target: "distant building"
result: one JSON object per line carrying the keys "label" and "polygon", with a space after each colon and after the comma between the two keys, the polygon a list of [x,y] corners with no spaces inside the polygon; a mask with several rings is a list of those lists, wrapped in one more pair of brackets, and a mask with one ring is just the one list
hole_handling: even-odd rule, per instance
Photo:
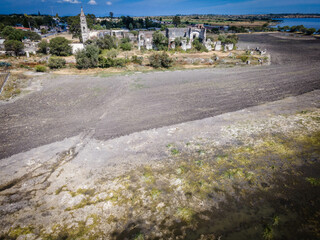
{"label": "distant building", "polygon": [[30,28],[20,27],[13,27],[16,29],[24,31],[31,31],[31,29]]}
{"label": "distant building", "polygon": [[[118,39],[129,38],[133,42],[138,42],[138,49],[144,48],[148,50],[156,48],[153,44],[153,35],[154,31],[139,31],[137,36],[135,35],[127,29],[115,30],[95,30],[89,31],[87,24],[86,17],[83,11],[83,9],[81,6],[80,22],[82,41],[84,44],[88,39],[102,38],[107,35],[114,37]],[[212,44],[211,40],[206,40],[206,29],[203,24],[198,24],[193,27],[183,28],[170,28],[166,29],[166,32],[162,32],[168,39],[168,48],[175,49],[176,47],[180,47],[184,50],[191,49],[192,47],[192,43],[195,39],[199,39],[199,40],[209,51],[212,50]],[[73,46],[73,52],[80,50],[84,47],[77,44]],[[180,39],[180,46],[176,46],[176,39]]]}

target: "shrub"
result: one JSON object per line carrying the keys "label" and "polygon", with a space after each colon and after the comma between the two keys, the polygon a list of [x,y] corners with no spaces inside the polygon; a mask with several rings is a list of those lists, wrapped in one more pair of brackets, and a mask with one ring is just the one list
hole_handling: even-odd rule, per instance
{"label": "shrub", "polygon": [[207,48],[200,42],[198,38],[196,38],[192,43],[193,47],[198,51],[204,52],[208,52]]}
{"label": "shrub", "polygon": [[11,65],[11,63],[5,62],[0,62],[0,67],[10,67]]}
{"label": "shrub", "polygon": [[116,58],[118,54],[118,51],[116,49],[112,49],[108,51],[107,52],[106,54],[108,58]]}
{"label": "shrub", "polygon": [[116,67],[124,67],[128,62],[129,61],[123,58],[118,58],[114,59],[109,57],[107,58],[105,58],[101,56],[99,58],[99,67],[103,68]]}
{"label": "shrub", "polygon": [[128,62],[128,60],[124,58],[116,58],[118,59],[114,59],[114,67],[124,67]]}
{"label": "shrub", "polygon": [[241,55],[240,58],[242,62],[246,62],[249,58],[249,56],[245,55]]}
{"label": "shrub", "polygon": [[161,67],[168,68],[172,66],[173,61],[169,56],[167,53],[164,52],[160,54],[159,53],[155,53],[153,54],[149,57],[150,65],[155,68],[159,68]]}
{"label": "shrub", "polygon": [[141,65],[143,60],[143,57],[139,57],[135,55],[133,57],[132,55],[131,61],[132,63],[139,64]]}
{"label": "shrub", "polygon": [[51,57],[49,60],[48,65],[50,68],[51,69],[56,69],[65,67],[66,63],[66,60],[62,58],[55,57]]}
{"label": "shrub", "polygon": [[131,30],[133,31],[129,31],[133,34],[135,35],[133,36],[138,36],[138,34],[139,32],[135,30]]}
{"label": "shrub", "polygon": [[122,43],[120,44],[120,48],[125,51],[130,51],[132,48],[132,44],[128,42],[124,43]]}
{"label": "shrub", "polygon": [[232,43],[235,45],[237,44],[238,40],[238,36],[234,34],[233,35],[229,35],[227,36],[223,35],[219,35],[218,40],[222,42],[221,43],[225,44]]}
{"label": "shrub", "polygon": [[38,45],[38,52],[41,53],[47,54],[47,50],[49,46],[48,42],[46,40],[42,40]]}
{"label": "shrub", "polygon": [[111,57],[105,58],[101,56],[99,56],[99,67],[103,68],[107,68],[115,66],[114,65],[114,59],[110,58]]}
{"label": "shrub", "polygon": [[51,54],[59,56],[68,56],[72,54],[72,49],[70,45],[69,46],[70,41],[63,37],[56,37],[52,39],[51,40],[49,44]]}
{"label": "shrub", "polygon": [[35,71],[38,72],[46,72],[47,68],[45,66],[41,65],[36,65],[35,67]]}
{"label": "shrub", "polygon": [[97,46],[93,45],[89,45],[84,49],[82,50],[77,52],[76,57],[76,67],[80,69],[84,69],[97,67],[99,62],[99,49]]}

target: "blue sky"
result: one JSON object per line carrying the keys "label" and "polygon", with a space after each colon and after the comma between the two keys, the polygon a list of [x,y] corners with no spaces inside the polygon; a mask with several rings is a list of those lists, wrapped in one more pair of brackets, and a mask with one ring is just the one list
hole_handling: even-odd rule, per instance
{"label": "blue sky", "polygon": [[81,5],[83,6],[85,13],[92,13],[98,16],[106,16],[110,11],[114,12],[115,16],[124,15],[136,16],[188,14],[196,13],[201,14],[250,14],[273,13],[320,13],[320,0],[0,0],[0,14],[17,13],[37,13],[39,11],[44,14],[53,14],[57,13],[61,16],[70,15],[75,15],[79,13]]}

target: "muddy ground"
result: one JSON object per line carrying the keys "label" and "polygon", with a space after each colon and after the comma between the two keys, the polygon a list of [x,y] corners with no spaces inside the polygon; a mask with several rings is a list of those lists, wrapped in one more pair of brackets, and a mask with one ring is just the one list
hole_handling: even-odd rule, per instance
{"label": "muddy ground", "polygon": [[[57,76],[42,75],[37,78],[32,92],[14,101],[0,105],[1,112],[0,209],[0,239],[316,239],[320,238],[320,201],[319,127],[320,112],[319,75],[317,69],[319,65],[319,42],[306,40],[293,42],[268,35],[242,35],[242,47],[259,45],[268,49],[274,58],[272,66],[153,73],[111,77]],[[301,47],[305,47],[305,57],[299,52]]]}

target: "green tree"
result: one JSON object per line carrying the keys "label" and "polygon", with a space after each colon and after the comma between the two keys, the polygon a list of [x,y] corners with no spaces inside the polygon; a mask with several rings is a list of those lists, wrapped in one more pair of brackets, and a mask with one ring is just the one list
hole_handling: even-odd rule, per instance
{"label": "green tree", "polygon": [[306,32],[304,32],[308,35],[311,35],[316,32],[316,29],[314,28],[310,28],[306,29]]}
{"label": "green tree", "polygon": [[72,54],[72,49],[70,45],[69,46],[70,41],[63,37],[56,37],[52,39],[51,40],[49,44],[50,52],[50,53],[54,55],[61,56],[68,56]]}
{"label": "green tree", "polygon": [[290,30],[290,27],[289,26],[285,26],[284,25],[283,30],[286,31]]}
{"label": "green tree", "polygon": [[180,24],[181,24],[181,20],[179,16],[174,16],[172,20],[172,23],[176,26]]}
{"label": "green tree", "polygon": [[24,46],[24,45],[21,41],[15,40],[6,40],[4,44],[5,44],[5,50],[8,51],[12,51],[17,55],[23,50]]}
{"label": "green tree", "polygon": [[42,30],[41,28],[41,34],[47,34],[47,30],[43,28]]}
{"label": "green tree", "polygon": [[96,44],[99,48],[104,49],[109,49],[116,48],[116,46],[115,39],[109,35],[106,35],[102,38],[100,38],[96,40]]}
{"label": "green tree", "polygon": [[21,41],[24,37],[25,35],[23,31],[22,30],[14,29],[14,28],[10,26],[5,26],[2,32],[3,33],[1,33],[4,38],[8,40],[16,40]]}
{"label": "green tree", "polygon": [[0,23],[0,32],[4,29],[5,25],[2,23]]}
{"label": "green tree", "polygon": [[34,32],[29,31],[25,31],[27,32],[24,32],[25,37],[31,40],[32,41],[37,41],[41,40],[41,36],[38,34]]}
{"label": "green tree", "polygon": [[159,51],[160,50],[165,50],[167,48],[168,44],[168,40],[160,31],[156,31],[152,36],[153,36],[153,43]]}
{"label": "green tree", "polygon": [[114,14],[113,12],[110,12],[109,15],[111,19],[113,18]]}
{"label": "green tree", "polygon": [[38,52],[41,53],[46,54],[48,53],[47,49],[48,50],[49,45],[47,41],[46,40],[42,40],[38,45]]}
{"label": "green tree", "polygon": [[99,60],[99,49],[97,46],[93,45],[89,45],[84,49],[82,50],[77,52],[76,57],[76,64],[77,68],[82,69],[93,68],[98,66]]}

